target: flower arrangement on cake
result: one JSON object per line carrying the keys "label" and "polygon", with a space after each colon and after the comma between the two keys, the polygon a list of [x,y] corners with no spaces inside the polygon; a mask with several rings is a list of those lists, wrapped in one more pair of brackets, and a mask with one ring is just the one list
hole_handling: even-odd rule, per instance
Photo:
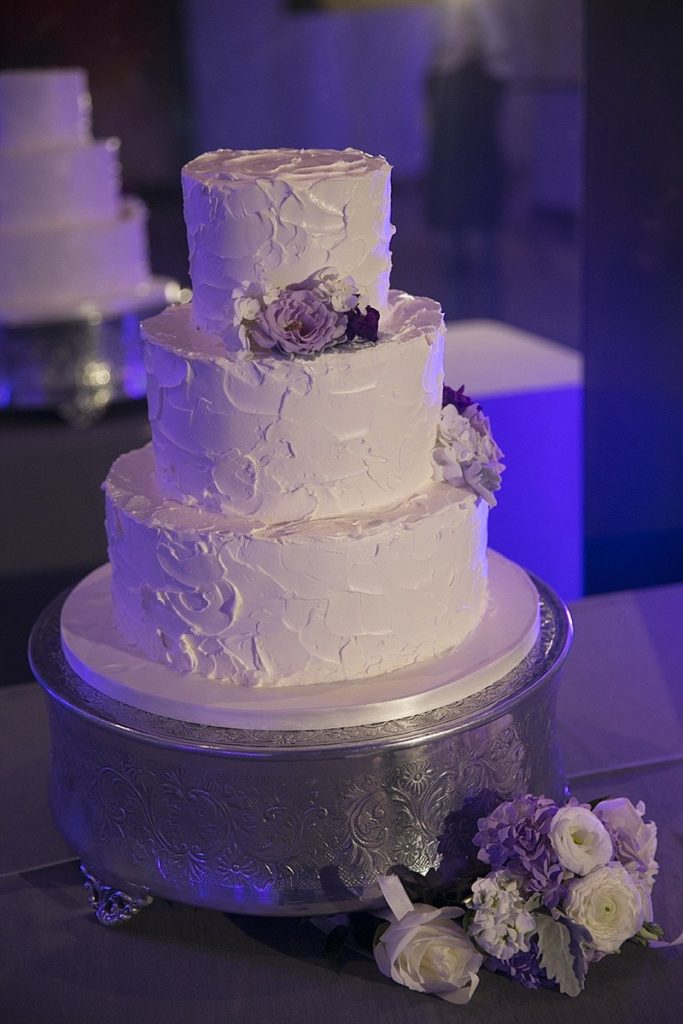
{"label": "flower arrangement on cake", "polygon": [[328,956],[337,960],[345,944],[372,955],[383,975],[415,991],[434,994],[451,1003],[467,1004],[478,988],[480,969],[501,973],[528,989],[549,988],[573,997],[582,992],[589,967],[630,941],[652,947],[680,944],[683,934],[673,943],[664,942],[662,929],[652,922],[652,890],[658,869],[656,823],[645,820],[645,806],[623,797],[580,803],[572,797],[563,807],[548,797],[525,794],[500,803],[478,821],[473,841],[482,870],[466,878],[443,877],[436,871],[423,876],[402,868],[378,880],[389,909],[370,915],[344,915],[315,921],[328,933]]}
{"label": "flower arrangement on cake", "polygon": [[256,285],[246,282],[232,293],[235,312],[233,321],[245,350],[254,347],[267,350],[275,349],[285,355],[314,355],[328,348],[356,340],[370,342],[378,341],[379,311],[368,305],[363,313],[359,304],[360,290],[351,276],[341,277],[329,268],[325,268],[303,281],[261,293]]}

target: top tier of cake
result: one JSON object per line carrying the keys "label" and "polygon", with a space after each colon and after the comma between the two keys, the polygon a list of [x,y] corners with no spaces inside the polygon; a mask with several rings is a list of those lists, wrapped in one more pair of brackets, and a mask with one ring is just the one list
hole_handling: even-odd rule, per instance
{"label": "top tier of cake", "polygon": [[0,76],[0,149],[7,151],[33,149],[44,149],[54,146],[73,146],[89,141],[91,126],[91,102],[88,90],[86,73],[80,68],[67,69],[21,70],[4,71]]}
{"label": "top tier of cake", "polygon": [[0,319],[10,324],[42,321],[126,308],[149,296],[153,290],[147,253],[146,209],[138,199],[122,199],[118,139],[93,140],[91,133],[91,105],[86,73],[79,69],[43,69],[0,72]]}
{"label": "top tier of cake", "polygon": [[391,260],[389,245],[393,230],[390,221],[389,164],[381,157],[373,157],[357,150],[284,150],[253,151],[223,150],[202,155],[183,168],[182,179],[193,295],[193,320],[196,326],[220,336],[229,350],[242,347],[234,321],[234,290],[252,285],[262,294],[303,280],[327,267],[343,278],[351,275],[359,293],[361,306],[369,305],[386,312]]}

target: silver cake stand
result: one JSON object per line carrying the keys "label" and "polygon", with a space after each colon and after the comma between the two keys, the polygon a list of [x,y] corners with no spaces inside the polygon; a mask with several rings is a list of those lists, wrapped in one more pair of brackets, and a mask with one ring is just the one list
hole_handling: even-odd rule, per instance
{"label": "silver cake stand", "polygon": [[376,724],[324,730],[259,731],[200,725],[163,717],[114,701],[86,683],[66,663],[60,641],[60,611],[66,595],[54,600],[36,623],[30,641],[31,665],[48,698],[52,744],[51,803],[57,827],[81,859],[91,902],[102,924],[125,921],[155,896],[224,911],[258,915],[302,916],[369,909],[384,903],[376,879],[398,865],[422,873],[438,868],[445,874],[462,874],[472,865],[476,820],[502,799],[528,791],[561,798],[566,787],[555,739],[555,705],[559,671],[570,648],[572,629],[567,608],[547,586],[534,579],[541,603],[540,637],[527,657],[512,671],[472,697],[419,715]]}
{"label": "silver cake stand", "polygon": [[178,284],[170,279],[154,277],[145,296],[131,298],[114,310],[100,310],[93,306],[79,314],[43,322],[0,323],[0,410],[53,410],[70,423],[83,426],[98,419],[112,403],[143,398],[146,385],[139,325],[141,320],[158,312],[170,302],[177,301],[180,291]]}

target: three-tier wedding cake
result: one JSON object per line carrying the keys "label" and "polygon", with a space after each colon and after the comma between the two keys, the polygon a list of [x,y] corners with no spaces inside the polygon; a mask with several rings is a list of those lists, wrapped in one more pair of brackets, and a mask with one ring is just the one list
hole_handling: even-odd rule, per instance
{"label": "three-tier wedding cake", "polygon": [[[520,569],[507,567],[513,591],[491,600],[486,520],[500,482],[502,457],[479,404],[443,382],[444,325],[438,303],[390,289],[390,167],[384,159],[349,149],[209,152],[185,166],[182,177],[193,289],[193,303],[170,307],[143,323],[152,442],[117,459],[104,484],[110,565],[99,574],[93,593],[69,598],[63,616],[64,645],[74,667],[113,696],[193,721],[224,721],[216,709],[248,708],[252,725],[280,692],[284,717],[301,689],[326,695],[323,720],[344,724],[344,701],[353,703],[355,720],[435,705],[439,685],[475,670],[468,689],[489,683],[530,651],[537,629],[537,594]],[[104,621],[118,639],[92,644]],[[452,667],[442,656],[467,650],[464,663]],[[472,646],[486,620],[485,645]],[[261,691],[260,705],[238,696]]]}

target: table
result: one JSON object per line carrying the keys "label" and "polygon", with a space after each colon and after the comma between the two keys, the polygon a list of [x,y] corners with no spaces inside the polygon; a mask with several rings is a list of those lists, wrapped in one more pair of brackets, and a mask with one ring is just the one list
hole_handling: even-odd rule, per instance
{"label": "table", "polygon": [[[163,1020],[164,1024],[212,1024],[225,1021],[336,1024],[367,1019],[403,1024],[441,1024],[466,1012],[470,1023],[523,1024],[548,1021],[678,1023],[683,982],[683,955],[679,949],[644,951],[632,946],[592,967],[585,992],[576,1001],[549,991],[530,993],[502,978],[482,972],[480,987],[466,1011],[397,986],[381,976],[371,961],[350,953],[339,974],[326,964],[323,936],[306,921],[239,917],[158,901],[121,929],[108,930],[97,924],[86,903],[76,862],[50,822],[46,793],[49,741],[42,695],[36,683],[26,683],[0,691],[0,835],[0,1018],[8,1024],[112,1024]],[[558,715],[560,738],[573,790],[580,799],[615,794],[643,800],[659,828],[660,877],[655,887],[655,914],[671,939],[683,928],[683,675],[683,584],[655,589],[597,596],[577,601],[572,607],[577,635],[561,683]]]}

